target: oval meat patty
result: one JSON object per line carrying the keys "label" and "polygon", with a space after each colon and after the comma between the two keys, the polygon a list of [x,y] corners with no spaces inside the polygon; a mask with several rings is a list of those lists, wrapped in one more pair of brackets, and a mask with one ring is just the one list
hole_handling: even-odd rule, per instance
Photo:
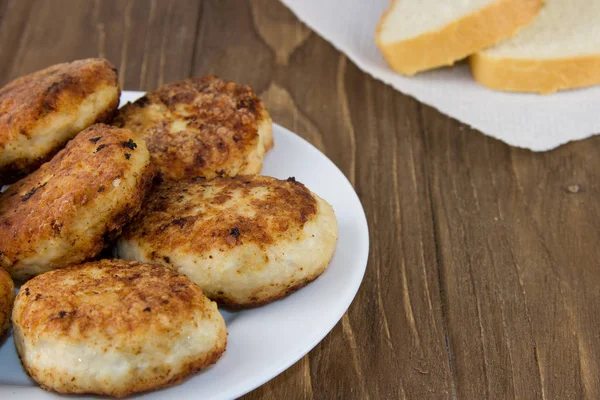
{"label": "oval meat patty", "polygon": [[73,137],[82,130],[96,122],[110,122],[119,103],[120,91],[115,67],[105,59],[86,59],[68,63],[58,64],[14,80],[0,89],[0,184],[12,183],[36,169],[55,154]]}
{"label": "oval meat patty", "polygon": [[200,286],[208,297],[230,307],[250,307],[265,304],[285,296],[317,278],[327,267],[333,255],[337,238],[337,221],[330,205],[292,178],[285,181],[263,176],[239,176],[235,178],[218,178],[208,181],[164,182],[155,187],[139,216],[125,229],[117,244],[119,256],[126,259],[159,262],[183,273]]}
{"label": "oval meat patty", "polygon": [[4,270],[0,267],[0,340],[8,329],[10,325],[10,321],[13,302],[14,296],[14,284],[9,274]]}
{"label": "oval meat patty", "polygon": [[213,76],[207,76],[167,84],[148,94],[133,103],[129,103],[120,109],[114,121],[115,126],[127,128],[140,135],[146,140],[155,168],[164,175],[165,179],[176,180],[198,177],[212,178],[218,176],[235,176],[241,174],[258,174],[262,167],[264,153],[273,146],[272,129],[272,121],[262,103],[249,86],[240,86],[233,82],[228,82]]}
{"label": "oval meat patty", "polygon": [[0,267],[5,268],[16,280],[24,280],[47,271],[82,262],[96,255],[121,232],[121,228],[137,213],[152,181],[153,174],[149,153],[143,141],[134,137],[131,131],[98,124],[83,131],[51,160],[36,171],[13,185],[0,196]]}
{"label": "oval meat patty", "polygon": [[43,388],[63,393],[90,393],[120,397],[177,383],[185,377],[216,361],[225,350],[227,335],[225,324],[215,304],[206,298],[199,287],[184,276],[162,266],[116,260],[102,260],[51,272],[36,277],[23,285],[15,301],[13,320],[15,344],[25,369]]}

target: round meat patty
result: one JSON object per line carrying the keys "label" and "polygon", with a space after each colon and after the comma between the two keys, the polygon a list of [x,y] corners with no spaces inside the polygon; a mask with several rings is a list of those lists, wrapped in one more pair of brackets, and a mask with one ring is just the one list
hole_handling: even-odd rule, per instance
{"label": "round meat patty", "polygon": [[12,310],[14,295],[14,284],[9,274],[4,270],[0,267],[0,339],[1,339],[10,326],[11,310]]}
{"label": "round meat patty", "polygon": [[215,362],[225,350],[227,337],[225,323],[215,304],[204,296],[201,289],[187,278],[163,266],[118,260],[102,260],[46,273],[31,280],[23,285],[15,301],[13,320],[15,345],[25,369],[43,388],[63,393],[89,393],[121,397],[178,383],[185,377]]}
{"label": "round meat patty", "polygon": [[68,63],[58,64],[14,80],[0,89],[0,184],[12,183],[33,171],[59,151],[69,140],[82,130],[96,122],[110,122],[119,103],[120,91],[115,67],[105,59],[86,59]]}
{"label": "round meat patty", "polygon": [[263,176],[239,176],[235,178],[218,178],[208,181],[201,180],[174,182],[165,181],[154,188],[138,217],[127,227],[117,243],[119,256],[124,259],[159,262],[176,269],[198,284],[209,298],[230,307],[249,307],[262,305],[283,297],[312,281],[325,271],[333,255],[337,238],[337,221],[330,205],[292,178],[285,181]]}
{"label": "round meat patty", "polygon": [[212,178],[218,176],[235,176],[239,174],[255,174],[260,172],[265,152],[273,146],[272,121],[262,103],[249,86],[240,86],[233,82],[228,82],[213,76],[207,76],[167,84],[148,94],[133,103],[129,103],[120,109],[113,123],[118,126],[127,128],[140,135],[146,140],[155,167],[166,179],[177,180],[198,177]]}
{"label": "round meat patty", "polygon": [[47,271],[82,262],[97,255],[103,248],[120,234],[122,228],[139,210],[152,181],[153,174],[149,153],[143,141],[134,137],[131,131],[98,124],[83,131],[52,159],[38,170],[13,185],[0,196],[0,267],[5,268],[16,280],[25,280]]}

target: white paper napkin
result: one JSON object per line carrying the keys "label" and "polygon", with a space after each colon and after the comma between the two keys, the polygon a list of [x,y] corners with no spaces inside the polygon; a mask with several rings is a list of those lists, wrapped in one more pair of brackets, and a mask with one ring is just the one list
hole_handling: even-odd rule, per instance
{"label": "white paper napkin", "polygon": [[374,42],[374,32],[380,17],[391,0],[282,0],[303,22],[351,59],[361,69],[376,78],[456,119],[508,144],[537,151],[549,150],[570,141],[583,139],[600,132],[600,87],[575,90],[544,96],[539,95],[506,93],[489,90],[473,81],[467,64],[431,71],[408,78],[395,73],[388,67]]}

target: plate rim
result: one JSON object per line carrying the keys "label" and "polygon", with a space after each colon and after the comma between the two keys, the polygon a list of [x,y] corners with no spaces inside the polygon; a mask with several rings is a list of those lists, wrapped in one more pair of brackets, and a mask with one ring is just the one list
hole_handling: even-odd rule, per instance
{"label": "plate rim", "polygon": [[[304,138],[290,130],[278,124],[273,122],[274,129],[280,130],[285,134],[301,142],[314,154],[324,159],[335,172],[344,178],[339,182],[347,186],[352,194],[352,200],[357,203],[360,213],[352,216],[360,229],[357,233],[360,243],[364,245],[356,255],[360,257],[355,263],[361,267],[360,278],[353,282],[351,293],[343,303],[336,315],[329,320],[326,328],[317,330],[319,331],[312,340],[306,342],[294,355],[275,364],[271,364],[270,368],[254,374],[223,391],[210,396],[211,399],[227,399],[240,397],[252,391],[270,381],[288,369],[316,347],[335,327],[343,317],[355,299],[365,275],[370,251],[370,236],[368,222],[363,205],[354,187],[339,167],[325,154]],[[44,391],[38,386],[31,386],[0,384],[0,394],[7,393],[25,398],[44,398],[48,395],[55,398],[73,398],[73,395],[65,396]],[[152,392],[141,393],[134,397],[143,397],[148,396],[160,398],[169,398],[169,387]],[[121,90],[121,107],[124,103],[123,96],[134,97],[140,97],[147,92],[141,91],[135,91]],[[335,248],[339,252],[339,238]],[[187,382],[183,381],[179,386],[185,386]]]}

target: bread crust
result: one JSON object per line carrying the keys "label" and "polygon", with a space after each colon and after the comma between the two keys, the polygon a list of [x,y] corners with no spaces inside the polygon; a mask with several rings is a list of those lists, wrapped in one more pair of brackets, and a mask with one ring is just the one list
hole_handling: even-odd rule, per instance
{"label": "bread crust", "polygon": [[442,66],[449,66],[460,60],[497,42],[515,34],[518,29],[531,21],[541,8],[543,0],[498,0],[478,10],[448,24],[438,30],[424,33],[411,39],[390,43],[383,43],[380,38],[382,28],[388,14],[393,11],[395,3],[402,0],[392,0],[391,6],[382,16],[376,31],[376,42],[391,68],[400,73],[409,76],[422,71]]}
{"label": "bread crust", "polygon": [[113,123],[117,126],[128,128],[145,139],[151,154],[152,161],[158,171],[162,173],[165,179],[182,180],[200,176],[208,179],[220,176],[230,176],[259,173],[262,167],[264,153],[273,146],[271,119],[262,103],[249,86],[244,86],[212,76],[205,76],[167,84],[120,109]]}
{"label": "bread crust", "polygon": [[477,53],[468,58],[473,76],[477,82],[489,88],[502,91],[517,92],[526,92],[544,94],[550,94],[558,91],[585,87],[600,84],[600,54],[559,59],[521,59],[489,57],[484,53]]}
{"label": "bread crust", "polygon": [[14,182],[36,169],[60,150],[75,134],[96,122],[110,122],[118,105],[120,92],[116,70],[114,66],[106,60],[93,58],[54,65],[28,75],[16,79],[0,89],[0,183],[6,184]]}

